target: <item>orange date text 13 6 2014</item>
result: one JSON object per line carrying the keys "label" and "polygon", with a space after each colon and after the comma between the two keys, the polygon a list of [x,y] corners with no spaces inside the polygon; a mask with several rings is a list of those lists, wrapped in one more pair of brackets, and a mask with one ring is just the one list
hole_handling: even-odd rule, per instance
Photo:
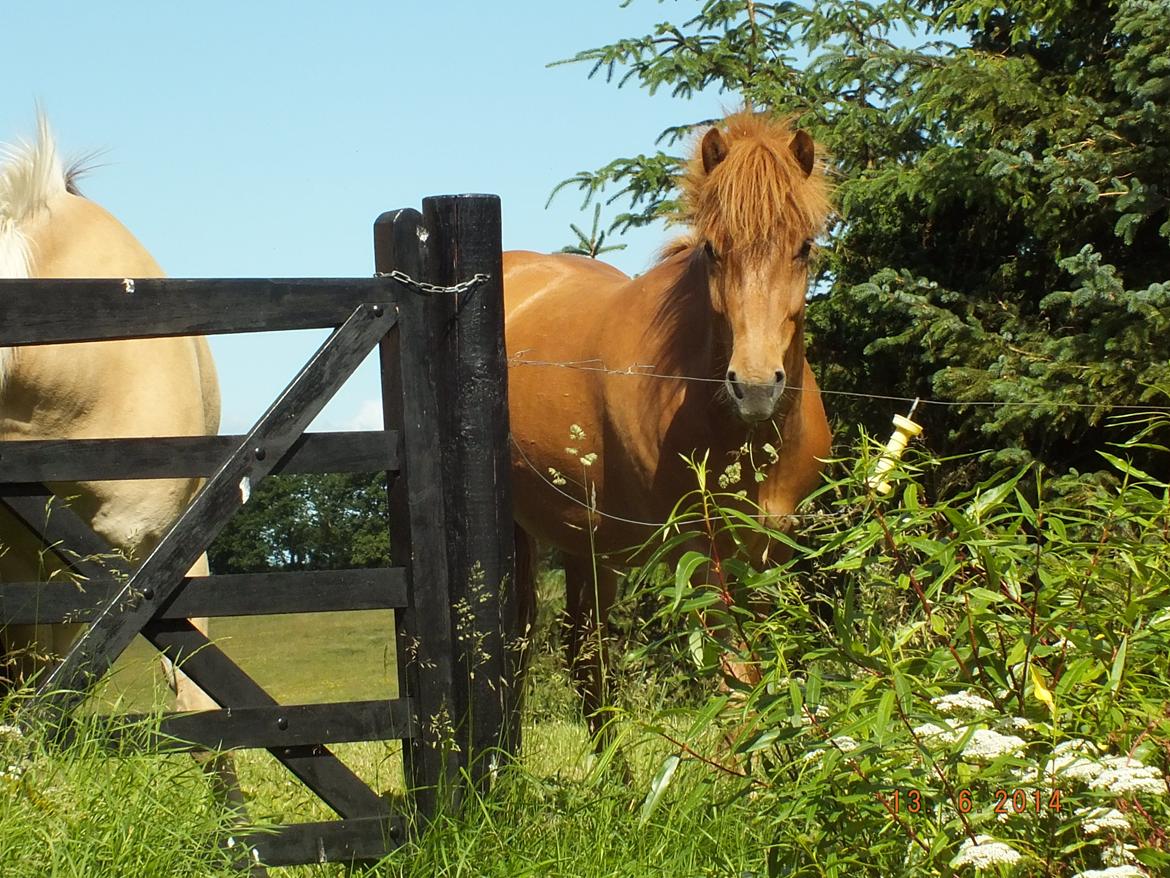
{"label": "orange date text 13 6 2014", "polygon": [[[996,814],[1011,814],[1057,812],[1061,810],[1062,791],[1058,788],[1050,789],[996,789],[990,802]],[[929,811],[931,803],[926,793],[914,788],[894,788],[877,794],[878,799],[891,814],[905,813],[916,814]],[[984,804],[977,799],[977,793],[967,788],[952,791],[946,796],[957,810],[965,814]]]}

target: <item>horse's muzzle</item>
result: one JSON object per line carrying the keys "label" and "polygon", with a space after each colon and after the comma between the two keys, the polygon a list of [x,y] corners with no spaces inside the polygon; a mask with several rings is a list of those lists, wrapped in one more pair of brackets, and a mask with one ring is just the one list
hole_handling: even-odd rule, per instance
{"label": "horse's muzzle", "polygon": [[755,423],[771,418],[774,414],[785,387],[785,372],[777,369],[771,381],[750,381],[740,379],[736,372],[730,370],[726,376],[726,387],[740,417],[748,423]]}

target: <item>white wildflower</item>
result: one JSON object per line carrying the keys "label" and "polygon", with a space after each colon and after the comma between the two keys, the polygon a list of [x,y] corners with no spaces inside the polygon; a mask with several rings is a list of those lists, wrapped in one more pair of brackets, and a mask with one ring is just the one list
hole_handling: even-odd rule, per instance
{"label": "white wildflower", "polygon": [[1019,755],[1026,743],[1020,738],[1014,735],[1004,735],[989,729],[976,729],[963,750],[963,756],[975,760],[984,760],[989,761],[1005,755]]}
{"label": "white wildflower", "polygon": [[932,699],[930,703],[941,713],[951,715],[966,712],[978,714],[984,714],[990,711],[994,706],[990,701],[967,690],[956,693],[951,693]]}
{"label": "white wildflower", "polygon": [[0,738],[4,738],[12,740],[18,739],[23,737],[23,731],[19,726],[10,724],[0,724]]}
{"label": "white wildflower", "polygon": [[1101,771],[1089,783],[1090,788],[1104,790],[1116,795],[1133,795],[1141,793],[1152,795],[1165,795],[1167,791],[1165,780],[1157,768],[1143,765],[1139,760],[1118,756],[1106,756],[1101,761]]}
{"label": "white wildflower", "polygon": [[814,722],[828,718],[830,714],[829,709],[824,705],[810,706],[806,704],[803,707],[799,716],[793,718],[793,722],[803,726],[812,726]]}
{"label": "white wildflower", "polygon": [[847,735],[840,735],[832,738],[826,747],[812,750],[805,753],[800,757],[802,762],[812,765],[818,764],[827,752],[831,749],[837,749],[844,753],[849,753],[859,748],[859,743],[853,738]]}
{"label": "white wildflower", "polygon": [[1003,725],[1008,728],[1018,731],[1023,731],[1031,728],[1032,724],[1030,721],[1022,717],[1011,717],[1004,721]]}
{"label": "white wildflower", "polygon": [[1137,848],[1132,845],[1117,842],[1101,850],[1101,857],[1103,864],[1107,866],[1119,866],[1138,863],[1135,852]]}
{"label": "white wildflower", "polygon": [[1081,739],[1070,739],[1059,744],[1054,748],[1052,757],[1047,764],[1047,774],[1073,781],[1091,782],[1101,773],[1101,766],[1093,757],[1097,752],[1097,748],[1091,742]]}
{"label": "white wildflower", "polygon": [[1113,808],[1095,807],[1079,808],[1075,813],[1084,831],[1089,834],[1097,834],[1108,831],[1119,830],[1123,831],[1130,828],[1128,820],[1124,814]]}
{"label": "white wildflower", "polygon": [[860,746],[855,739],[847,735],[839,735],[831,739],[831,743],[838,749],[846,753],[856,750]]}
{"label": "white wildflower", "polygon": [[1147,878],[1148,873],[1132,865],[1122,865],[1099,869],[1086,870],[1075,874],[1071,878]]}
{"label": "white wildflower", "polygon": [[725,490],[733,485],[738,483],[742,477],[742,469],[741,465],[738,461],[729,464],[718,478],[719,487]]}
{"label": "white wildflower", "polygon": [[1099,763],[1103,771],[1107,769],[1130,768],[1145,768],[1145,764],[1136,758],[1123,755],[1106,755],[1099,758]]}
{"label": "white wildflower", "polygon": [[989,868],[1003,864],[1008,865],[1016,863],[1021,859],[1021,854],[1005,843],[997,841],[986,835],[977,835],[974,841],[968,839],[963,842],[958,853],[951,862],[951,866],[956,868],[971,864],[976,870]]}
{"label": "white wildflower", "polygon": [[1073,756],[1066,756],[1050,761],[1049,766],[1050,773],[1066,779],[1076,781],[1091,782],[1099,775],[1101,768],[1099,764],[1090,760]]}
{"label": "white wildflower", "polygon": [[1085,754],[1091,756],[1095,756],[1100,752],[1095,744],[1090,741],[1083,739],[1069,739],[1056,745],[1053,750],[1053,755],[1057,756],[1069,753]]}
{"label": "white wildflower", "polygon": [[951,728],[933,723],[926,723],[913,728],[913,733],[916,737],[921,738],[929,742],[937,741],[946,744],[952,744],[962,738],[962,733]]}

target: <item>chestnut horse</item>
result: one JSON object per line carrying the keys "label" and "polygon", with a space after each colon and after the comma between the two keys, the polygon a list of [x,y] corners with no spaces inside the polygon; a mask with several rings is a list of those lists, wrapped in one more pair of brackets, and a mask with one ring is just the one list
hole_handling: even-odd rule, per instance
{"label": "chestnut horse", "polygon": [[[160,338],[0,349],[0,440],[214,435],[218,431],[220,395],[209,348],[204,338]],[[161,268],[132,234],[105,209],[77,194],[73,173],[65,172],[46,121],[40,117],[36,142],[2,150],[0,169],[0,278],[145,278],[162,276]],[[197,492],[199,479],[179,479],[74,483],[50,486],[59,496],[71,498],[71,506],[92,529],[135,563],[144,560]],[[80,630],[80,625],[20,625],[0,630],[0,688],[27,678],[64,653]],[[0,506],[0,578],[9,581],[37,581],[54,569],[38,541]],[[179,709],[208,708],[215,704],[180,673],[174,685]],[[207,575],[205,557],[190,575]]]}
{"label": "chestnut horse", "polygon": [[630,548],[644,543],[685,494],[697,487],[695,475],[684,460],[709,455],[710,467],[718,474],[754,436],[775,446],[775,460],[764,460],[765,480],[744,479],[747,496],[779,527],[818,483],[831,434],[814,377],[806,360],[803,329],[810,249],[829,212],[826,182],[810,135],[758,114],[739,113],[705,132],[682,178],[682,218],[691,228],[646,274],[631,279],[611,266],[584,257],[513,252],[504,255],[510,410],[517,537],[518,595],[530,623],[533,611],[533,539],[549,543],[563,553],[567,596],[567,647],[571,668],[596,731],[605,650],[585,647],[601,642],[618,581],[614,566],[637,560]]}

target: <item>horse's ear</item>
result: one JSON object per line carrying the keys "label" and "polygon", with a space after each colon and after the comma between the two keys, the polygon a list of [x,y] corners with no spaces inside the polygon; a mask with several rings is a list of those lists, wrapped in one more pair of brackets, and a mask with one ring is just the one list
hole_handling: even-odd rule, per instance
{"label": "horse's ear", "polygon": [[790,148],[806,177],[811,176],[815,163],[815,146],[811,137],[805,130],[797,130],[790,142]]}
{"label": "horse's ear", "polygon": [[701,143],[701,154],[704,172],[709,173],[727,156],[727,147],[723,137],[717,128],[711,128],[704,136]]}

